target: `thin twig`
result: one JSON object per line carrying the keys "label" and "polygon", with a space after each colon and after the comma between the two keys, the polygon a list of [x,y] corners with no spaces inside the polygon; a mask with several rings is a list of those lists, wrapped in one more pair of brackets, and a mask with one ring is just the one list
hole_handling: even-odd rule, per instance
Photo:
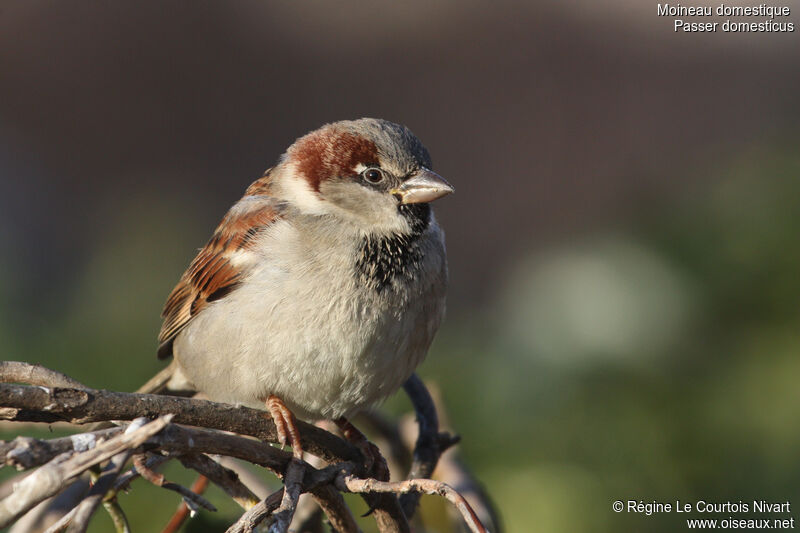
{"label": "thin twig", "polygon": [[[66,530],[69,524],[73,519],[77,511],[78,507],[76,506],[64,515],[52,525],[46,529],[44,533],[60,533]],[[82,500],[79,504],[79,506],[82,501],[86,500]]]}
{"label": "thin twig", "polygon": [[[114,495],[120,491],[125,491],[129,490],[131,482],[141,476],[134,466],[126,472],[118,477],[114,485],[113,489]],[[163,456],[154,456],[152,455],[147,458],[146,465],[149,469],[154,469],[169,460],[169,457]]]}
{"label": "thin twig", "polygon": [[[181,527],[187,518],[190,516],[191,512],[185,501],[181,501],[178,508],[162,531],[162,533],[176,533]],[[202,475],[199,475],[190,488],[191,491],[199,495],[204,493],[209,483],[208,478]]]}
{"label": "thin twig", "polygon": [[11,441],[5,442],[0,441],[0,461],[19,470],[26,470],[46,463],[61,454],[71,452],[82,452],[93,448],[98,444],[123,432],[124,428],[116,427],[94,432],[82,433],[65,437],[45,440],[19,436]]}
{"label": "thin twig", "polygon": [[104,501],[103,505],[110,516],[114,524],[116,533],[131,533],[130,526],[127,517],[115,497],[111,499]]}
{"label": "thin twig", "polygon": [[[470,470],[459,457],[457,450],[449,450],[450,442],[440,441],[440,447],[442,454],[436,471],[437,478],[454,488],[467,500],[486,528],[496,533],[501,533],[503,529],[499,514],[492,499]],[[442,426],[448,427],[448,414],[439,390],[435,387],[431,387],[430,392]],[[457,520],[461,520],[460,516],[456,516]],[[458,515],[457,511],[451,514]]]}
{"label": "thin twig", "polygon": [[66,487],[58,494],[40,503],[15,522],[8,531],[12,533],[21,533],[42,532],[49,525],[53,523],[78,505],[88,493],[91,488],[89,481],[89,476],[82,476]]}
{"label": "thin twig", "polygon": [[192,454],[179,457],[180,462],[186,467],[195,470],[218,486],[239,505],[245,510],[249,509],[261,500],[241,481],[236,473],[229,469],[224,467],[217,462],[205,455],[199,454]]}
{"label": "thin twig", "polygon": [[166,480],[163,474],[154,471],[147,466],[146,461],[146,457],[144,454],[134,455],[133,461],[136,469],[144,479],[159,487],[175,492],[181,495],[193,513],[203,508],[213,512],[217,511],[216,507],[203,497],[180,485]]}
{"label": "thin twig", "polygon": [[347,506],[341,494],[331,484],[326,484],[310,490],[316,502],[325,514],[333,530],[339,533],[362,533],[356,522],[355,518],[350,510]]}
{"label": "thin twig", "polygon": [[[323,526],[322,521],[324,513],[318,501],[318,496],[311,494],[305,494],[300,497],[291,526],[291,530],[300,533],[323,533]],[[313,455],[308,455],[306,461],[311,466],[318,469],[325,467],[324,461]],[[346,506],[344,508],[352,516]],[[344,533],[340,530],[334,530],[340,533]],[[332,491],[338,495],[338,492]]]}
{"label": "thin twig", "polygon": [[499,515],[491,499],[484,489],[454,452],[450,452],[443,455],[437,468],[437,477],[443,482],[452,487],[467,500],[474,511],[484,525],[495,533],[501,533],[502,529]]}
{"label": "thin twig", "polygon": [[87,498],[83,500],[76,510],[75,516],[67,529],[67,533],[84,533],[87,529],[92,516],[104,498],[105,494],[111,487],[130,456],[130,450],[129,450],[113,457],[104,472],[95,482]]}
{"label": "thin twig", "polygon": [[[323,513],[327,518],[333,531],[340,533],[361,533],[354,516],[345,503],[340,493],[330,484],[333,479],[343,471],[351,472],[355,466],[344,464],[332,465],[325,467],[324,462],[316,456],[308,455],[307,463],[318,470],[308,473],[305,479],[306,484],[311,487],[310,494],[300,498],[295,514],[295,518],[291,527],[299,533],[322,533],[322,526],[321,519]],[[329,424],[335,428],[335,424]]]}
{"label": "thin twig", "polygon": [[378,529],[381,533],[410,533],[411,529],[407,519],[400,506],[397,496],[395,494],[372,492],[367,493],[363,493],[362,497],[369,507],[377,525]]}
{"label": "thin twig", "polygon": [[362,494],[379,493],[404,494],[412,492],[420,492],[433,495],[440,495],[454,504],[473,533],[488,533],[467,501],[456,491],[448,485],[442,482],[429,479],[415,479],[396,482],[379,481],[374,479],[360,479],[348,474],[337,477],[336,485],[340,490]]}
{"label": "thin twig", "polygon": [[324,514],[321,508],[317,505],[312,496],[308,494],[304,494],[300,498],[291,527],[291,530],[297,533],[323,533],[323,520]]}
{"label": "thin twig", "polygon": [[233,525],[229,527],[226,533],[249,533],[264,520],[273,513],[274,510],[278,508],[282,501],[284,489],[281,488],[254,506],[240,517]]}
{"label": "thin twig", "polygon": [[287,533],[293,517],[302,489],[302,485],[305,469],[304,464],[301,459],[293,458],[287,468],[284,478],[284,491],[280,505],[274,514],[274,521],[268,533]]}
{"label": "thin twig", "polygon": [[0,502],[0,527],[5,527],[43,500],[57,493],[71,481],[92,466],[107,460],[125,450],[136,448],[148,438],[162,430],[172,417],[164,416],[143,426],[130,434],[121,434],[101,444],[94,448],[70,457],[66,454],[57,457],[52,461],[34,472],[15,486],[13,493]]}
{"label": "thin twig", "polygon": [[177,368],[177,360],[173,359],[169,365],[165,367],[143,385],[136,390],[137,393],[155,394],[159,394],[167,390],[169,384],[174,375]]}
{"label": "thin twig", "polygon": [[[410,526],[396,496],[390,494],[366,493],[361,496],[368,505],[379,529],[383,533],[405,533],[410,531]],[[349,442],[353,443],[361,450],[364,461],[364,468],[369,475],[383,481],[388,481],[390,475],[386,461],[377,447],[367,439],[364,434],[343,417],[334,421]]]}
{"label": "thin twig", "polygon": [[[130,456],[130,450],[126,450],[112,458],[102,475],[97,479],[83,501],[49,528],[45,533],[55,533],[65,530],[69,533],[82,533],[86,531],[91,517],[103,499],[105,494],[111,487]],[[135,428],[135,424],[131,424],[130,428]]]}
{"label": "thin twig", "polygon": [[87,387],[78,381],[62,373],[47,368],[37,364],[13,361],[0,361],[0,382],[9,383],[25,383],[36,386],[86,389]]}
{"label": "thin twig", "polygon": [[[419,431],[413,454],[413,461],[406,479],[430,478],[440,457],[438,434],[439,421],[433,401],[427,389],[422,381],[415,373],[403,385],[405,391],[411,400],[415,410],[419,427]],[[420,494],[413,492],[401,495],[400,500],[401,507],[408,518],[412,517],[419,502]]]}

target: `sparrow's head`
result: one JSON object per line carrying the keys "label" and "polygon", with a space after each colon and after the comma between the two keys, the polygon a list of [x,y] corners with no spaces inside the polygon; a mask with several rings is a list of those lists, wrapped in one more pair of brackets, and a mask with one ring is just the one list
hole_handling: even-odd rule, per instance
{"label": "sparrow's head", "polygon": [[364,118],[359,120],[330,123],[298,139],[285,153],[280,164],[283,170],[277,184],[279,196],[301,211],[310,214],[337,216],[354,223],[368,233],[406,233],[426,227],[430,214],[428,203],[455,190],[446,181],[431,170],[431,161],[427,150],[412,132],[403,126],[379,119]]}

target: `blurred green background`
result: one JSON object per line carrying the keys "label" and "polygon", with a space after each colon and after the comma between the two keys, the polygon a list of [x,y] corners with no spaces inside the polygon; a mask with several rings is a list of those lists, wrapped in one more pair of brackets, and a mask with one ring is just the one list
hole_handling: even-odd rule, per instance
{"label": "blurred green background", "polygon": [[[437,169],[459,192],[437,204],[437,216],[447,232],[452,281],[446,322],[419,374],[439,385],[464,457],[492,495],[510,532],[684,531],[683,516],[672,514],[649,516],[612,512],[613,500],[800,501],[800,337],[800,99],[800,48],[797,34],[678,35],[653,4],[628,1],[543,3],[358,3],[181,2],[5,1],[0,8],[0,348],[3,359],[40,362],[98,388],[133,390],[161,367],[154,357],[161,305],[175,281],[232,202],[297,136],[330,120],[375,115],[409,125],[428,147]],[[176,506],[178,499],[141,485],[122,500],[136,531],[158,531]],[[212,492],[223,512],[191,521],[191,531],[222,531],[236,510]],[[101,511],[91,529],[105,532],[111,524]],[[396,415],[409,408],[401,397],[385,407]],[[14,436],[14,428],[3,424],[2,439]],[[191,481],[176,468],[171,476]]]}

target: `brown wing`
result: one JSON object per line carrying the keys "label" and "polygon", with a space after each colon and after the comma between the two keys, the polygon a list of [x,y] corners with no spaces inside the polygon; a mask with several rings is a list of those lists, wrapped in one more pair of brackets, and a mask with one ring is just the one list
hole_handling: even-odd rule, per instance
{"label": "brown wing", "polygon": [[237,287],[250,266],[256,259],[250,248],[256,236],[279,218],[277,201],[267,195],[269,188],[269,170],[265,176],[251,185],[242,199],[233,206],[216,229],[211,239],[200,251],[169,296],[162,312],[163,322],[159,336],[158,358],[166,358],[172,354],[172,344],[177,334],[200,312],[213,301],[221,299]]}

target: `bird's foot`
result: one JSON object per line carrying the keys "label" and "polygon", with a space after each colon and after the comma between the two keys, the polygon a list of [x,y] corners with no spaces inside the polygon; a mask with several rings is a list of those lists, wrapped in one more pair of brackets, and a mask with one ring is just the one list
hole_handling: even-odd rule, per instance
{"label": "bird's foot", "polygon": [[295,418],[291,411],[279,397],[270,394],[265,403],[267,408],[275,424],[278,436],[278,440],[284,448],[287,444],[291,446],[294,457],[300,460],[303,460],[303,451]]}
{"label": "bird's foot", "polygon": [[387,463],[377,446],[368,440],[366,436],[344,417],[340,417],[334,421],[339,428],[345,438],[360,450],[365,459],[365,470],[373,477],[381,481],[389,481],[389,471]]}

